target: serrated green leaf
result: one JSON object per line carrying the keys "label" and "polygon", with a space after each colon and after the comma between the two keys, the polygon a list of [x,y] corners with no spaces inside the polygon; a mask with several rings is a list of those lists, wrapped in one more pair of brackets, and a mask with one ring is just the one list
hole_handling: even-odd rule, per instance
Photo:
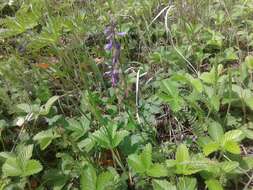
{"label": "serrated green leaf", "polygon": [[87,138],[83,140],[78,143],[78,146],[80,150],[85,150],[87,152],[91,151],[92,149],[95,145],[94,139],[93,141],[91,138]]}
{"label": "serrated green leaf", "polygon": [[140,158],[143,164],[146,169],[150,168],[150,167],[152,163],[152,148],[151,144],[147,144],[144,149],[142,153],[140,154]]}
{"label": "serrated green leaf", "polygon": [[101,147],[106,148],[112,148],[111,145],[110,137],[109,136],[107,132],[107,129],[104,127],[101,128],[93,133],[92,136],[94,139]]}
{"label": "serrated green leaf", "polygon": [[25,165],[24,170],[22,174],[23,177],[32,175],[40,172],[43,168],[39,161],[35,160],[28,160]]}
{"label": "serrated green leaf", "polygon": [[135,154],[133,154],[129,156],[128,157],[127,161],[130,167],[137,173],[144,173],[146,170],[146,168],[141,159],[139,155]]}
{"label": "serrated green leaf", "polygon": [[176,166],[177,162],[176,160],[166,160],[166,166],[169,168]]}
{"label": "serrated green leaf", "polygon": [[176,167],[176,173],[179,174],[187,175],[191,175],[198,172],[202,170],[204,166],[202,164],[202,167],[198,165],[197,161],[188,161],[186,162],[182,162],[177,164]]}
{"label": "serrated green leaf", "polygon": [[90,128],[90,122],[87,118],[83,117],[77,119],[73,118],[67,120],[68,124],[66,127],[67,130],[71,131],[71,138],[73,138],[75,142],[76,141],[82,137],[87,133]]}
{"label": "serrated green leaf", "polygon": [[223,141],[225,142],[228,141],[233,141],[237,142],[241,141],[244,137],[243,132],[240,130],[231,130],[225,133]]}
{"label": "serrated green leaf", "polygon": [[128,137],[129,132],[125,130],[123,130],[116,132],[116,136],[115,134],[112,144],[112,146],[113,148],[118,146],[127,135]]}
{"label": "serrated green leaf", "polygon": [[156,164],[152,164],[150,168],[147,169],[147,172],[148,176],[155,177],[164,177],[168,175],[168,171],[166,167],[162,164],[154,163]]}
{"label": "serrated green leaf", "polygon": [[[45,170],[43,177],[43,179],[42,180],[47,182],[47,185],[51,187],[49,188],[52,188],[52,190],[62,190],[64,186],[68,180],[69,179],[67,175],[65,175],[60,171],[57,169],[48,169],[50,170]],[[43,188],[42,190],[44,190]]]}
{"label": "serrated green leaf", "polygon": [[7,176],[21,176],[23,172],[19,162],[16,158],[9,158],[9,160],[8,158],[4,164],[3,163],[2,170],[4,175]]}
{"label": "serrated green leaf", "polygon": [[121,130],[117,131],[117,125],[113,124],[111,124],[106,127],[103,127],[93,133],[92,135],[94,139],[101,147],[109,149],[112,149],[118,146],[121,141],[129,134],[128,131],[124,130]]}
{"label": "serrated green leaf", "polygon": [[223,190],[223,188],[219,181],[214,179],[212,179],[205,181],[205,182],[208,188],[208,190]]}
{"label": "serrated green leaf", "polygon": [[99,175],[97,179],[97,181],[96,190],[102,190],[113,189],[114,181],[114,177],[112,173],[108,171],[109,172],[104,172]]}
{"label": "serrated green leaf", "polygon": [[96,172],[93,166],[89,164],[90,165],[86,165],[83,170],[81,174],[80,182],[81,184],[81,190],[96,190],[97,177]]}
{"label": "serrated green leaf", "polygon": [[2,168],[3,172],[5,176],[23,176],[23,177],[32,175],[37,173],[41,171],[42,170],[42,166],[39,161],[35,160],[26,160],[20,161],[20,159],[14,158],[11,158],[7,159]]}
{"label": "serrated green leaf", "polygon": [[176,161],[179,162],[177,163],[186,161],[190,160],[189,152],[187,146],[184,144],[180,144],[177,149],[176,154]]}
{"label": "serrated green leaf", "polygon": [[219,164],[223,172],[224,171],[226,173],[228,173],[232,171],[238,167],[239,167],[239,163],[234,161],[226,161],[222,162]]}
{"label": "serrated green leaf", "polygon": [[22,161],[27,160],[29,160],[32,156],[33,149],[33,145],[32,144],[30,145],[24,146],[20,146],[18,150],[18,156]]}
{"label": "serrated green leaf", "polygon": [[177,190],[197,190],[197,180],[195,178],[185,177],[180,177],[179,180],[177,187]]}
{"label": "serrated green leaf", "polygon": [[153,180],[152,183],[153,189],[156,190],[177,190],[175,185],[173,185],[169,182],[165,180]]}

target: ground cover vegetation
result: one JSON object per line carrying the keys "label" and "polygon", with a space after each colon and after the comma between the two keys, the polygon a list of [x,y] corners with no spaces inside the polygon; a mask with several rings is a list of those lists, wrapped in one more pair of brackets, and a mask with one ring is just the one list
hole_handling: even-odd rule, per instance
{"label": "ground cover vegetation", "polygon": [[51,189],[56,190],[122,190],[126,189],[139,190],[247,190],[253,189],[253,31],[253,0],[247,0],[86,0],[0,0],[0,7],[0,174],[0,190],[20,189],[37,190]]}

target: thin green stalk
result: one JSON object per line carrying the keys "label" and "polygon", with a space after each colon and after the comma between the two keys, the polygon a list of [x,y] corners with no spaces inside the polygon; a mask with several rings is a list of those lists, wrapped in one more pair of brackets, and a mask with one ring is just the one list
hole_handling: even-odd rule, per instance
{"label": "thin green stalk", "polygon": [[126,173],[126,170],[120,160],[120,158],[118,158],[118,157],[114,150],[112,148],[111,151],[113,157],[124,173],[125,171]]}

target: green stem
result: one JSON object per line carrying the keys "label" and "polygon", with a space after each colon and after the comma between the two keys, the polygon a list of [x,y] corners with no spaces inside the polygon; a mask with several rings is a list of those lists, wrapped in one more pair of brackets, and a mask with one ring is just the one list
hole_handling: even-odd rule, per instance
{"label": "green stem", "polygon": [[113,157],[122,170],[123,171],[125,172],[126,171],[122,163],[113,149],[111,149],[111,152]]}

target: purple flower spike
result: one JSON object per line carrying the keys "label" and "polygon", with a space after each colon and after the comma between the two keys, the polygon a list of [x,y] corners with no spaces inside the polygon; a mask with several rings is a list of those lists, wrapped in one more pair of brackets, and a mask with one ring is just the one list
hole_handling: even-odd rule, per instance
{"label": "purple flower spike", "polygon": [[106,36],[110,35],[112,31],[111,30],[111,26],[109,26],[105,28],[104,33]]}
{"label": "purple flower spike", "polygon": [[116,30],[116,26],[115,22],[112,21],[110,25],[105,28],[104,33],[108,42],[105,46],[105,50],[110,50],[112,53],[112,61],[111,70],[110,72],[106,72],[105,75],[110,75],[111,79],[112,86],[115,87],[117,84],[119,77],[118,75],[119,73],[117,69],[117,66],[119,62],[120,56],[120,52],[121,46],[119,42],[117,41],[116,36],[125,36],[126,34],[126,32],[117,32]]}
{"label": "purple flower spike", "polygon": [[115,42],[115,46],[116,50],[120,50],[121,46],[119,42]]}
{"label": "purple flower spike", "polygon": [[111,39],[109,43],[105,45],[104,49],[107,50],[111,50],[113,45],[112,41]]}

